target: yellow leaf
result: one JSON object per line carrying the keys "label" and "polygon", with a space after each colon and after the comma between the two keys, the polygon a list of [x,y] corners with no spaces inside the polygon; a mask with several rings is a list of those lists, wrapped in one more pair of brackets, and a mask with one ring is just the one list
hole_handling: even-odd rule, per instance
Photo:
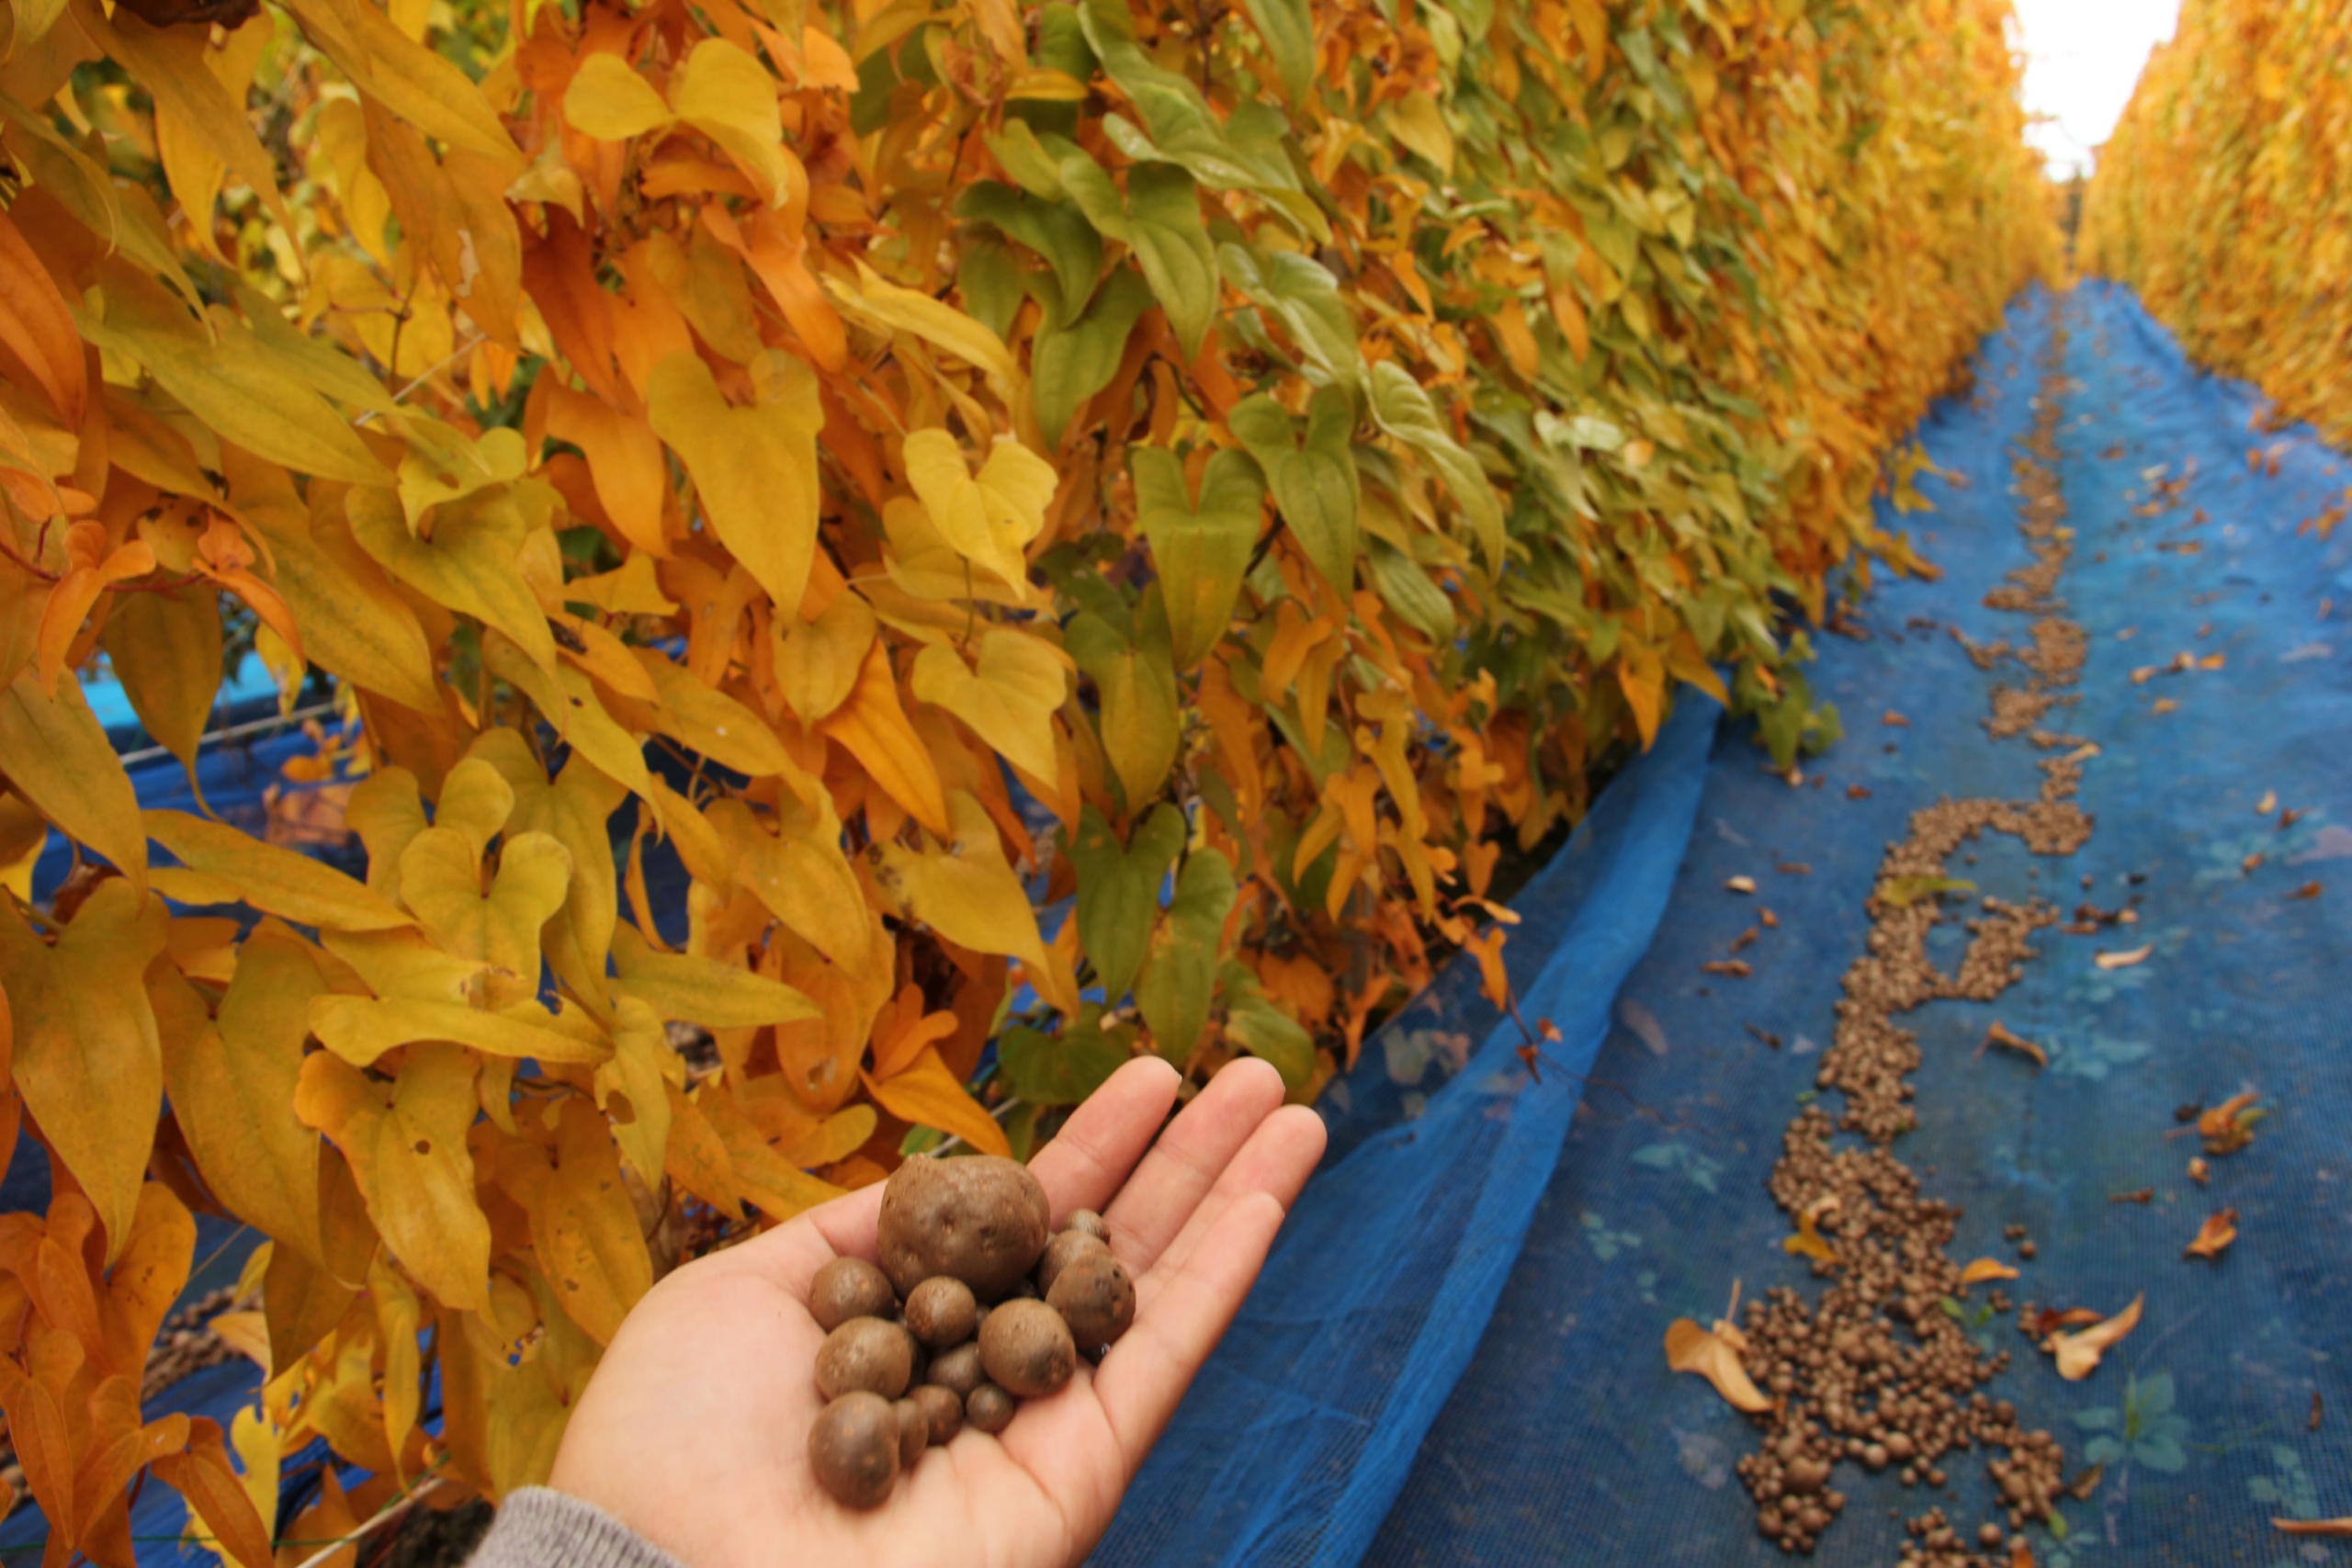
{"label": "yellow leaf", "polygon": [[888,964],[890,946],[881,936],[856,874],[840,850],[838,824],[829,815],[809,824],[808,830],[770,833],[741,801],[729,798],[714,802],[704,817],[725,846],[736,883],[752,892],[776,918],[831,961],[856,974]]}
{"label": "yellow leaf", "polygon": [[559,665],[545,614],[521,575],[519,558],[528,526],[512,491],[520,487],[500,485],[435,508],[430,539],[412,536],[397,492],[385,486],[354,488],[345,502],[353,537],[393,575],[444,605],[472,616],[509,637],[539,669],[553,676]]}
{"label": "yellow leaf", "polygon": [[[256,1509],[256,1518],[275,1518],[279,1496],[279,1479],[282,1452],[279,1431],[258,1406],[240,1408],[232,1417],[229,1440],[242,1464],[242,1481],[249,1500]],[[221,1331],[222,1339],[243,1352],[247,1348],[232,1335],[237,1330]],[[268,1375],[267,1344],[265,1339],[258,1359],[266,1381]],[[217,1328],[221,1319],[245,1314],[223,1314],[213,1321]]]}
{"label": "yellow leaf", "polygon": [[491,1228],[474,1196],[475,1177],[465,1133],[477,1112],[474,1064],[465,1051],[450,1045],[427,1043],[408,1053],[393,1085],[379,1086],[333,1053],[312,1053],[303,1060],[294,1108],[305,1123],[325,1134],[345,1154],[370,1217],[401,1263],[443,1303],[481,1312],[488,1309]]}
{"label": "yellow leaf", "polygon": [[823,420],[813,372],[803,361],[772,349],[765,356],[769,382],[759,403],[741,409],[727,401],[707,365],[693,353],[673,354],[654,367],[647,388],[651,428],[680,456],[691,476],[710,529],[781,610],[796,610],[807,585],[817,541],[819,491],[816,443]]}
{"label": "yellow leaf", "polygon": [[150,1181],[140,1189],[130,1235],[111,1262],[97,1305],[104,1324],[107,1356],[110,1365],[124,1368],[143,1366],[162,1323],[187,1283],[197,1235],[195,1220],[178,1196],[161,1182]]}
{"label": "yellow leaf", "polygon": [[605,1059],[607,1047],[555,1028],[552,1016],[535,1003],[524,1003],[502,1012],[486,1011],[460,1004],[401,998],[379,999],[343,996],[315,998],[310,1008],[311,1029],[330,1050],[356,1066],[368,1066],[395,1046],[429,1042],[454,1042],[496,1056],[558,1062],[594,1063]]}
{"label": "yellow leaf", "polygon": [[80,1184],[106,1228],[110,1263],[128,1243],[162,1103],[164,1083],[158,1028],[141,978],[150,961],[164,949],[169,919],[164,904],[120,878],[99,883],[51,947],[11,909],[0,912],[0,981],[14,1020],[14,1085],[56,1154]]}
{"label": "yellow leaf", "polygon": [[289,6],[304,23],[307,33],[365,95],[414,128],[456,148],[518,164],[521,156],[482,92],[452,62],[406,35],[381,8],[367,0],[289,0]]}
{"label": "yellow leaf", "polygon": [[521,1201],[529,1214],[533,1246],[545,1276],[566,1313],[599,1344],[609,1344],[626,1314],[652,1284],[651,1262],[605,1119],[582,1100],[565,1101],[552,1154],[526,1142],[508,1143],[501,1152],[501,1182]]}
{"label": "yellow leaf", "polygon": [[1812,1212],[1802,1212],[1798,1216],[1798,1233],[1783,1239],[1784,1251],[1793,1255],[1803,1255],[1826,1262],[1837,1262],[1837,1255],[1833,1247],[1818,1232],[1816,1217]]}
{"label": "yellow leaf", "polygon": [[835,595],[815,622],[804,623],[784,613],[772,617],[773,663],[778,691],[804,724],[815,724],[836,711],[854,688],[865,656],[873,645],[878,626],[871,606],[855,592],[845,591]]}
{"label": "yellow leaf", "polygon": [[574,130],[599,141],[620,141],[644,134],[672,122],[673,113],[652,86],[619,56],[600,51],[590,55],[574,74],[562,100],[563,117]]}
{"label": "yellow leaf", "polygon": [[1069,678],[1057,650],[1040,639],[1010,628],[993,628],[982,635],[977,671],[967,667],[953,648],[936,644],[924,648],[916,659],[910,684],[916,698],[954,714],[1016,767],[1035,778],[1051,781],[1057,771],[1051,719],[1065,699]]}
{"label": "yellow leaf", "polygon": [[2103,1321],[2075,1333],[2052,1335],[2050,1342],[2060,1376],[2066,1381],[2081,1381],[2097,1368],[2105,1351],[2129,1334],[2140,1320],[2144,1296],[2143,1292],[2123,1310]]}
{"label": "yellow leaf", "polygon": [[2225,1209],[2203,1221],[2196,1236],[2185,1250],[2184,1256],[2215,1259],[2237,1239],[2237,1212],[2233,1209]]}
{"label": "yellow leaf", "polygon": [[[555,385],[548,390],[548,434],[582,447],[596,496],[616,526],[639,549],[657,555],[669,554],[663,524],[663,503],[670,485],[659,439],[647,423],[619,412],[593,393]],[[582,599],[610,610],[621,607],[582,592],[583,582],[567,584],[567,598]],[[641,562],[638,569],[648,587],[652,581],[650,558],[633,553],[619,570],[627,572],[631,562]],[[674,605],[641,613],[673,613]],[[591,62],[613,58],[602,54],[591,56]],[[662,604],[657,587],[650,597]]]}
{"label": "yellow leaf", "polygon": [[710,1085],[688,1101],[718,1137],[729,1160],[741,1199],[780,1221],[841,1194],[841,1190],[803,1172],[769,1146],[744,1111],[725,1089]]}
{"label": "yellow leaf", "polygon": [[438,943],[451,953],[487,963],[494,981],[488,993],[494,1003],[536,995],[540,978],[540,929],[563,907],[572,875],[572,855],[558,840],[544,832],[517,833],[504,839],[489,892],[482,892],[480,858],[458,829],[435,826],[416,836],[401,854],[401,896]]}
{"label": "yellow leaf", "polygon": [[892,284],[861,262],[857,265],[859,285],[853,290],[829,272],[822,282],[842,310],[881,332],[905,331],[980,369],[1005,404],[1025,409],[1027,383],[1003,340],[980,322],[931,296]]}
{"label": "yellow leaf", "polygon": [[613,932],[612,954],[616,979],[630,995],[646,1002],[662,1020],[686,1020],[712,1028],[750,1028],[822,1016],[813,1001],[795,988],[735,964],[696,955],[662,953],[650,949],[631,927],[616,927]]}
{"label": "yellow leaf", "polygon": [[777,95],[779,85],[747,51],[721,38],[707,38],[696,45],[672,84],[671,99],[674,112],[723,148],[774,207],[785,201],[789,175],[782,147],[783,132]]}
{"label": "yellow leaf", "polygon": [[684,1061],[670,1044],[662,1019],[641,998],[622,997],[616,1007],[615,1057],[596,1069],[594,1081],[599,1107],[612,1122],[612,1136],[648,1190],[659,1190],[673,1120],[672,1091],[684,1081]]}
{"label": "yellow leaf", "polygon": [[[208,1320],[206,1326],[232,1349],[252,1360],[260,1368],[263,1380],[266,1383],[270,1374],[270,1351],[266,1315],[258,1310],[221,1312]],[[252,1411],[243,1411],[240,1416],[250,1416]]]}
{"label": "yellow leaf", "polygon": [[732,1218],[740,1213],[742,1201],[726,1145],[701,1109],[676,1086],[667,1087],[671,1134],[663,1152],[663,1172],[679,1186]]}
{"label": "yellow leaf", "polygon": [[348,931],[380,930],[412,924],[409,916],[388,899],[333,867],[299,852],[267,844],[225,824],[164,807],[143,812],[141,818],[147,836],[175,855],[190,873],[212,882],[228,895],[219,902],[245,902],[256,909],[304,925]]}
{"label": "yellow leaf", "polygon": [[136,795],[76,680],[61,680],[53,694],[41,687],[34,670],[22,670],[0,696],[0,763],[15,790],[67,835],[107,859],[143,894],[147,879],[146,834],[141,830]]}
{"label": "yellow leaf", "polygon": [[998,442],[976,477],[968,472],[960,446],[944,430],[931,429],[910,434],[904,444],[904,461],[909,479],[938,533],[957,554],[1012,585],[1027,579],[1023,549],[1043,528],[1045,509],[1052,499],[1058,480],[1050,464],[1015,442]]}
{"label": "yellow leaf", "polygon": [[1426,94],[1410,92],[1391,104],[1391,130],[1397,141],[1438,167],[1448,177],[1453,175],[1455,150],[1453,134],[1435,96]]}
{"label": "yellow leaf", "polygon": [[632,551],[615,570],[571,581],[563,588],[567,600],[588,604],[614,615],[675,615],[679,606],[662,592],[650,556]]}
{"label": "yellow leaf", "polygon": [[190,769],[220,691],[222,635],[219,597],[209,586],[119,594],[107,619],[101,640],[125,694],[150,735]]}
{"label": "yellow leaf", "polygon": [[1019,958],[1039,976],[1050,969],[1033,908],[1020,879],[1005,860],[999,830],[983,805],[960,789],[948,797],[956,830],[952,846],[919,853],[895,842],[883,845],[878,880],[898,897],[907,912],[963,948]]}
{"label": "yellow leaf", "polygon": [[378,997],[469,1004],[481,989],[480,982],[485,967],[483,962],[447,952],[416,929],[409,928],[374,932],[322,932],[322,946],[352,968]]}
{"label": "yellow leaf", "polygon": [[909,1067],[883,1081],[863,1074],[870,1094],[887,1110],[902,1120],[951,1134],[982,1153],[1010,1158],[1011,1145],[1001,1127],[949,1071],[934,1047],[926,1047]]}
{"label": "yellow leaf", "polygon": [[252,333],[218,310],[208,327],[191,319],[177,300],[151,279],[118,260],[99,264],[104,317],[81,314],[84,337],[143,366],[164,389],[221,438],[298,472],[363,484],[386,479],[385,469],[331,404],[288,369]]}
{"label": "yellow leaf", "polygon": [[649,674],[660,695],[657,714],[664,732],[719,764],[753,778],[800,773],[771,728],[741,703],[704,683],[701,679],[653,649],[635,649],[637,662]]}
{"label": "yellow leaf", "polygon": [[229,1210],[280,1244],[322,1263],[318,1138],[293,1115],[293,1100],[308,1030],[308,1002],[327,987],[307,945],[274,923],[265,923],[245,941],[215,1022],[192,987],[166,966],[156,966],[148,985],[161,1031],[165,1083],[175,1117],[209,1187]]}
{"label": "yellow leaf", "polygon": [[1664,716],[1666,671],[1657,652],[1629,636],[1621,642],[1616,671],[1619,685],[1635,719],[1643,746],[1645,750],[1655,739]]}
{"label": "yellow leaf", "polygon": [[1984,1280],[2011,1280],[2020,1277],[2018,1270],[1993,1258],[1983,1258],[1973,1261],[1963,1269],[1959,1278],[1959,1283],[1963,1288]]}

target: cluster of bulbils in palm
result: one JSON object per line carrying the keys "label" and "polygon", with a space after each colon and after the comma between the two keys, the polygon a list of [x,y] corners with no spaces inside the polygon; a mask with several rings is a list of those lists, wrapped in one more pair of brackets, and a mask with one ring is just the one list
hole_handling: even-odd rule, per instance
{"label": "cluster of bulbils in palm", "polygon": [[1072,1212],[1056,1233],[1049,1201],[1035,1177],[1017,1161],[991,1156],[909,1159],[888,1180],[878,1220],[876,1261],[844,1256],[823,1266],[814,1278],[809,1306],[827,1337],[818,1353],[814,1371],[826,1404],[812,1426],[808,1448],[816,1480],[839,1502],[853,1508],[878,1507],[929,1446],[949,1442],[967,1425],[993,1436],[1012,1422],[1019,1400],[1056,1394],[1073,1378],[1080,1353],[1101,1351],[1126,1331],[1136,1309],[1134,1280],[1111,1251],[1104,1220],[1091,1211]]}

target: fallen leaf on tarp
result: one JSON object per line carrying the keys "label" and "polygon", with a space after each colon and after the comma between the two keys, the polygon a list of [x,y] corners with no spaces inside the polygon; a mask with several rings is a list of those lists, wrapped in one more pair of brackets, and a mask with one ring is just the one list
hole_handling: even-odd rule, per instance
{"label": "fallen leaf on tarp", "polygon": [[2309,1416],[2307,1421],[2307,1431],[2317,1431],[2323,1424],[2324,1416],[2324,1403],[2321,1393],[2315,1390],[2312,1394]]}
{"label": "fallen leaf on tarp", "polygon": [[1987,1257],[1979,1258],[1967,1265],[1960,1274],[1959,1283],[1963,1288],[1984,1280],[2012,1280],[2021,1277],[2018,1269],[1996,1258]]}
{"label": "fallen leaf on tarp", "polygon": [[1797,875],[1810,875],[1812,869],[1808,863],[1778,863],[1776,868],[1781,874]]}
{"label": "fallen leaf on tarp", "polygon": [[1836,1262],[1836,1254],[1833,1247],[1818,1232],[1816,1216],[1812,1211],[1799,1213],[1797,1234],[1783,1238],[1784,1250],[1792,1255],[1807,1256],[1825,1262]]}
{"label": "fallen leaf on tarp", "polygon": [[2267,816],[2277,809],[2278,798],[2276,790],[2267,790],[2255,808],[2257,815]]}
{"label": "fallen leaf on tarp", "polygon": [[2060,1376],[2066,1381],[2081,1381],[2096,1369],[2106,1351],[2127,1336],[2141,1320],[2144,1293],[2115,1315],[2076,1333],[2053,1335],[2050,1342]]}
{"label": "fallen leaf on tarp", "polygon": [[2184,1257],[2200,1257],[2215,1260],[2237,1237],[2235,1209],[2225,1209],[2205,1220],[2196,1236],[2185,1250]]}
{"label": "fallen leaf on tarp", "polygon": [[1899,908],[1907,908],[1925,897],[1948,892],[1974,892],[1977,885],[1968,880],[1934,875],[1909,875],[1891,878],[1880,886],[1873,896],[1880,901]]}
{"label": "fallen leaf on tarp", "polygon": [[2225,667],[2226,656],[2221,653],[2215,653],[2204,657],[2197,660],[2197,668],[2205,671],[2218,671]]}
{"label": "fallen leaf on tarp", "polygon": [[2156,700],[2152,705],[2151,712],[2156,714],[2169,713],[2177,710],[2179,705],[2173,698],[2164,697]]}
{"label": "fallen leaf on tarp", "polygon": [[2255,1106],[2259,1095],[2249,1090],[2201,1113],[2196,1124],[2208,1156],[2222,1156],[2243,1148],[2252,1142],[2254,1126],[2268,1113]]}
{"label": "fallen leaf on tarp", "polygon": [[2244,857],[2241,867],[2243,874],[2248,874],[2264,863],[2266,858],[2261,852],[2255,852]]}
{"label": "fallen leaf on tarp", "polygon": [[2008,1568],[2035,1568],[2035,1561],[2030,1543],[2023,1535],[2012,1538]]}
{"label": "fallen leaf on tarp", "polygon": [[2063,1309],[2042,1308],[2024,1320],[2031,1337],[2037,1340],[2045,1340],[2063,1329],[2100,1322],[2100,1314],[2093,1310],[2081,1308]]}
{"label": "fallen leaf on tarp", "polygon": [[2154,676],[2164,671],[2164,666],[2151,665],[2135,668],[2132,672],[2131,679],[2134,684],[2143,684]]}
{"label": "fallen leaf on tarp", "polygon": [[1735,959],[1705,962],[1701,966],[1704,973],[1737,977],[1748,977],[1752,973],[1752,966],[1746,961]]}
{"label": "fallen leaf on tarp", "polygon": [[2210,1168],[2206,1160],[2200,1156],[2195,1156],[2190,1159],[2188,1166],[2188,1173],[2190,1179],[2201,1184],[2207,1183],[2210,1179]]}
{"label": "fallen leaf on tarp", "polygon": [[2301,809],[2288,809],[2280,813],[2278,821],[2278,828],[2283,831],[2292,827],[2305,813]]}
{"label": "fallen leaf on tarp", "polygon": [[2305,884],[2286,895],[2289,900],[2307,899],[2315,899],[2322,896],[2323,885],[2320,881],[2315,880]]}
{"label": "fallen leaf on tarp", "polygon": [[1846,793],[1849,799],[1859,799],[1870,798],[1871,792],[1865,786],[1860,784],[1849,784]]}
{"label": "fallen leaf on tarp", "polygon": [[1727,878],[1724,884],[1726,890],[1736,893],[1751,895],[1756,892],[1757,885],[1753,877],[1742,874]]}
{"label": "fallen leaf on tarp", "polygon": [[2153,943],[2126,951],[2101,952],[2095,954],[2095,963],[2101,970],[2113,970],[2137,965],[2149,957],[2153,952]]}
{"label": "fallen leaf on tarp", "polygon": [[2130,1192],[2109,1194],[2109,1202],[2129,1202],[2145,1205],[2151,1202],[2155,1190],[2151,1187]]}
{"label": "fallen leaf on tarp", "polygon": [[1768,929],[1777,929],[1781,922],[1778,916],[1770,908],[1759,906],[1758,916],[1761,924]]}
{"label": "fallen leaf on tarp", "polygon": [[2274,1529],[2283,1533],[2299,1536],[2331,1537],[2352,1537],[2352,1517],[2322,1520],[2296,1520],[2273,1518]]}
{"label": "fallen leaf on tarp", "polygon": [[1760,938],[1760,928],[1754,926],[1747,928],[1730,943],[1729,952],[1736,954]]}
{"label": "fallen leaf on tarp", "polygon": [[1735,1281],[1731,1305],[1724,1318],[1716,1320],[1712,1330],[1702,1328],[1693,1319],[1679,1318],[1669,1325],[1665,1337],[1665,1349],[1670,1370],[1703,1376],[1729,1404],[1745,1412],[1760,1413],[1773,1408],[1773,1402],[1753,1384],[1739,1359],[1747,1341],[1730,1319],[1736,1314],[1739,1287]]}
{"label": "fallen leaf on tarp", "polygon": [[1883,714],[1883,724],[1889,727],[1907,728],[1910,724],[1909,718],[1898,712],[1891,709]]}
{"label": "fallen leaf on tarp", "polygon": [[2064,1489],[2078,1501],[2088,1501],[2103,1479],[2104,1464],[2096,1464],[2086,1469]]}
{"label": "fallen leaf on tarp", "polygon": [[2038,1066],[2048,1066],[2049,1056],[2041,1047],[2016,1034],[1996,1020],[1991,1024],[1979,1049],[1980,1055],[1986,1046],[1997,1045],[2030,1057]]}

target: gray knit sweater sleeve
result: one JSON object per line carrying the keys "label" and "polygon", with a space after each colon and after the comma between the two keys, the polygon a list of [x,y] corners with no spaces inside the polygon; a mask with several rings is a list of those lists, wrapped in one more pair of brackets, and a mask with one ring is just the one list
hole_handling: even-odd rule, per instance
{"label": "gray knit sweater sleeve", "polygon": [[516,1490],[498,1508],[494,1522],[469,1562],[468,1568],[683,1568],[677,1561],[594,1505],[551,1490],[533,1487]]}

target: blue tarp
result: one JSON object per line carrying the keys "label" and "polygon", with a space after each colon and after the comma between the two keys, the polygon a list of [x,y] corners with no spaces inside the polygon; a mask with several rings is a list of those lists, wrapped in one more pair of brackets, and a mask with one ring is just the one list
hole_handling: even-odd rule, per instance
{"label": "blue tarp", "polygon": [[[1919,434],[1948,479],[1922,478],[1937,512],[1901,518],[1943,577],[1881,585],[1860,606],[1867,640],[1824,637],[1814,688],[1843,711],[1847,739],[1808,767],[1826,782],[1795,789],[1768,771],[1747,728],[1692,697],[1522,896],[1508,956],[1525,1017],[1561,1028],[1536,1082],[1464,965],[1367,1042],[1362,1064],[1325,1097],[1333,1146],[1244,1312],[1144,1471],[1095,1561],[1106,1564],[1722,1564],[1779,1561],[1731,1467],[1756,1437],[1702,1382],[1667,1371],[1660,1339],[1670,1318],[1718,1316],[1732,1287],[1811,1286],[1763,1182],[1814,1078],[1883,846],[1939,796],[2032,797],[2038,752],[1982,728],[1993,683],[1945,628],[1987,642],[2024,628],[1981,600],[2026,558],[2011,485],[2056,301],[2030,295],[1983,350],[1973,396],[1940,404]],[[2035,862],[2008,840],[1986,840],[1967,874],[1990,894],[2137,905],[2145,964],[2109,972],[2089,956],[2123,942],[2044,930],[2023,979],[1993,1006],[1939,1001],[1905,1017],[1921,1037],[1917,1129],[1896,1146],[1933,1194],[1965,1205],[1954,1256],[2003,1255],[2004,1226],[2029,1225],[2041,1251],[2012,1292],[2044,1303],[2114,1307],[2145,1291],[2146,1320],[2086,1382],[2064,1383],[2004,1319],[1984,1330],[2017,1359],[1993,1390],[2066,1444],[2073,1473],[2089,1439],[2115,1429],[2121,1450],[2087,1503],[2065,1502],[2066,1537],[2034,1531],[2043,1566],[2324,1562],[2336,1549],[2275,1536],[2269,1517],[2352,1515],[2352,1392],[2341,1379],[2350,1217],[2331,1197],[2352,1175],[2345,1019],[2325,1001],[2352,964],[2352,528],[2330,541],[2296,530],[2352,480],[2308,431],[2250,433],[2256,395],[2196,371],[2126,293],[2087,284],[2072,294],[2061,478],[2078,537],[2059,592],[2091,638],[2077,704],[2052,722],[2099,745],[2081,791],[2097,832],[2073,859]],[[1991,1517],[1980,1462],[1956,1455],[1949,1497],[1839,1467],[1851,1506],[1820,1548],[1825,1563],[1892,1562],[1905,1517],[1939,1503],[1964,1522]],[[2173,1107],[2257,1089],[2272,1111],[2252,1146],[2190,1184]],[[253,1389],[249,1371],[227,1367],[170,1390],[157,1404],[226,1416]],[[2244,1235],[2217,1266],[2180,1258],[2203,1216],[2236,1208]],[[2049,1067],[1975,1048],[1994,1015],[2050,1051]],[[1751,976],[1710,975],[1764,903],[1781,921],[1744,951]],[[2174,479],[2196,460],[2179,506],[2142,516],[2154,467]],[[2185,651],[2222,665],[2134,683],[2131,672]],[[170,1535],[177,1504],[151,1487],[138,1529]],[[29,1510],[0,1528],[0,1550],[40,1539]],[[2278,475],[2250,472],[2245,450],[2278,444]],[[2109,1195],[2154,1187],[2150,1204],[2114,1205]],[[2294,823],[2254,811],[2270,790]]]}

